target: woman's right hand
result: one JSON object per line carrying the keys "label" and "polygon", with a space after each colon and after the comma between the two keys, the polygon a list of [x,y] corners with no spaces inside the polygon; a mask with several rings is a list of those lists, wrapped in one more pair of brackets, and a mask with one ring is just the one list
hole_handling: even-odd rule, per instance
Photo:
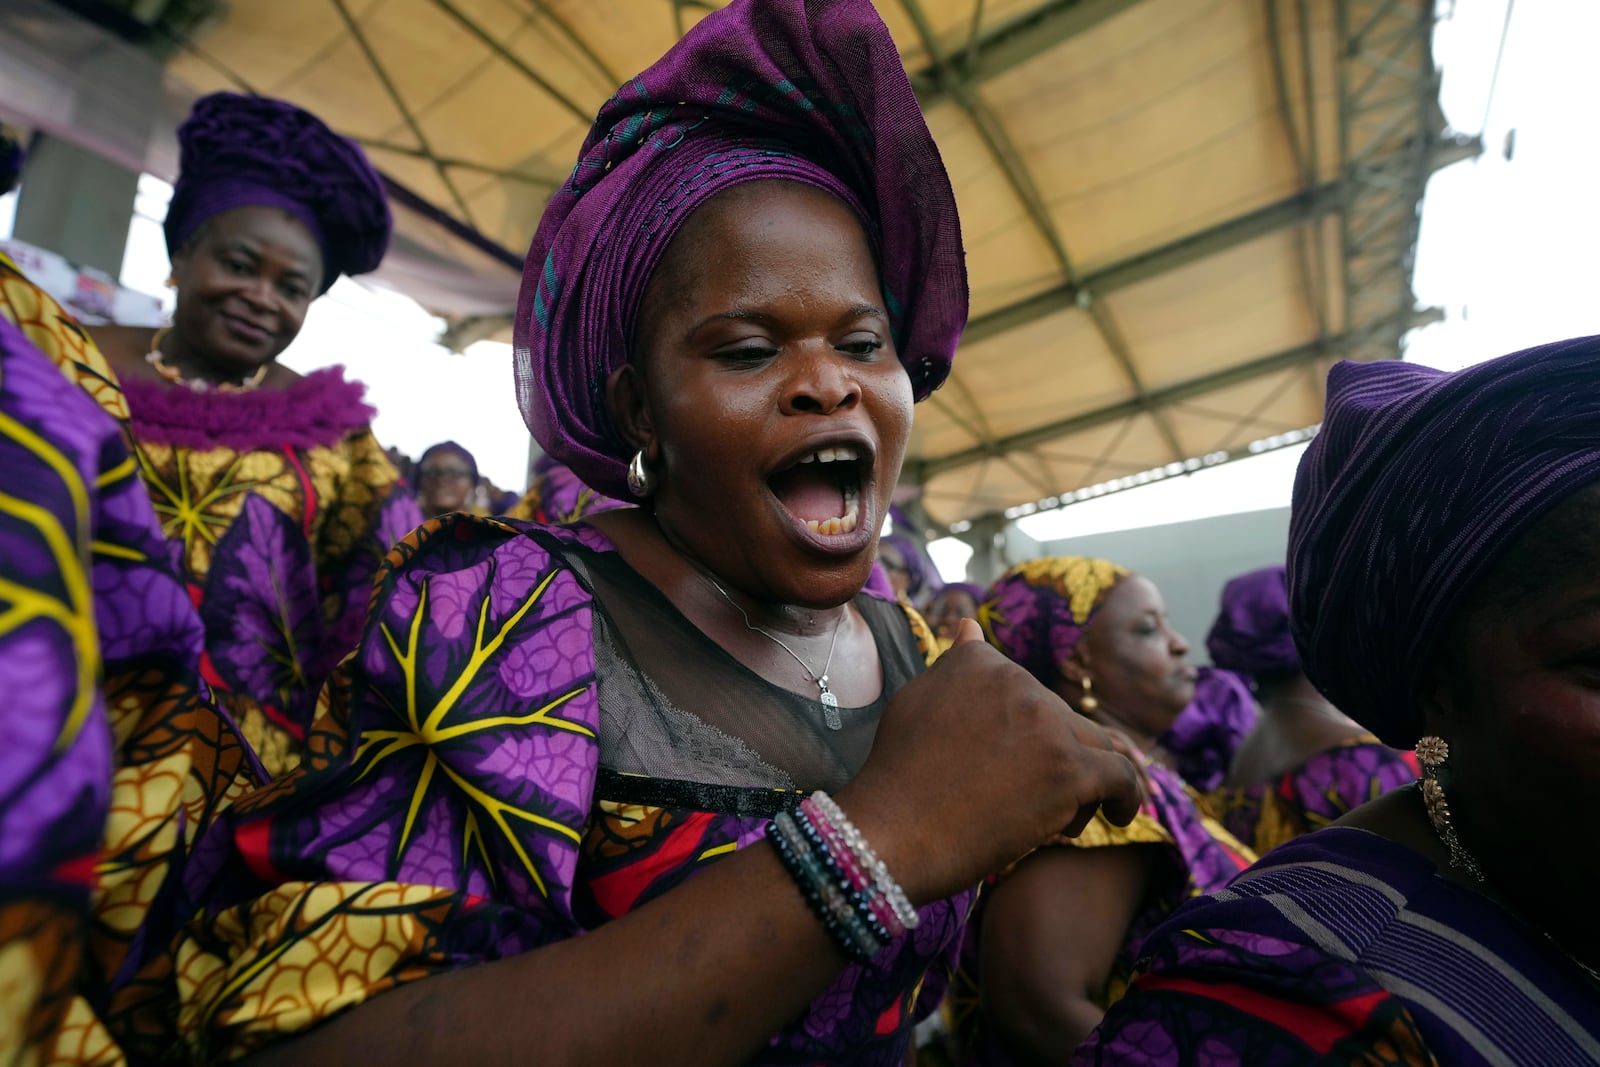
{"label": "woman's right hand", "polygon": [[1131,821],[1143,800],[1139,772],[1101,728],[1070,709],[1060,698],[985,642],[976,622],[964,619],[954,645],[927,672],[901,689],[884,713],[870,754],[861,772],[836,798],[915,904],[938,899],[972,886],[1058,832],[1078,833],[1100,808],[1117,825]]}

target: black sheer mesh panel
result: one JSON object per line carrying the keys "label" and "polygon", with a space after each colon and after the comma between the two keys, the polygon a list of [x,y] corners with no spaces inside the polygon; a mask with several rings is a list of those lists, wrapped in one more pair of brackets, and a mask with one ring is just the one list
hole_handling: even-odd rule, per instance
{"label": "black sheer mesh panel", "polygon": [[834,732],[823,724],[821,701],[788,691],[761,678],[696,628],[673,604],[615,553],[598,553],[564,544],[561,553],[596,596],[595,643],[601,717],[600,762],[609,771],[712,785],[778,789],[835,790],[848,781],[864,763],[888,698],[925,667],[900,607],[863,594],[853,601],[874,636],[882,672],[882,696],[862,708],[840,708],[843,728]]}

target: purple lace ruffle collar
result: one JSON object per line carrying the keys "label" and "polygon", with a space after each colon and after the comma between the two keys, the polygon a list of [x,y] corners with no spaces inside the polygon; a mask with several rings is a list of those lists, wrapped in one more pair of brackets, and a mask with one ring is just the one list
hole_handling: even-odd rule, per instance
{"label": "purple lace ruffle collar", "polygon": [[202,393],[145,381],[124,381],[124,390],[131,413],[131,425],[138,440],[199,450],[227,448],[241,451],[293,447],[332,446],[369,425],[375,411],[364,402],[365,386],[345,377],[342,365],[314,371],[283,390],[260,390],[243,393]]}

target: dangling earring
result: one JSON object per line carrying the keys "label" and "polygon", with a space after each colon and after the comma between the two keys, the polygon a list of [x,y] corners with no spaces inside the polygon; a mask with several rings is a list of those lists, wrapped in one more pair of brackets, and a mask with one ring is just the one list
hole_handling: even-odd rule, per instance
{"label": "dangling earring", "polygon": [[643,499],[651,495],[655,489],[652,477],[646,464],[644,454],[641,449],[634,456],[630,462],[627,475],[627,485],[630,492],[636,497]]}
{"label": "dangling earring", "polygon": [[1099,700],[1093,695],[1092,678],[1086,673],[1082,681],[1082,696],[1080,702],[1081,710],[1085,713],[1091,713],[1099,707]]}
{"label": "dangling earring", "polygon": [[1449,746],[1441,737],[1431,735],[1420,738],[1415,749],[1423,774],[1421,789],[1428,816],[1438,836],[1448,849],[1451,865],[1479,882],[1484,882],[1484,876],[1476,861],[1461,843],[1454,827],[1442,779],[1448,772]]}

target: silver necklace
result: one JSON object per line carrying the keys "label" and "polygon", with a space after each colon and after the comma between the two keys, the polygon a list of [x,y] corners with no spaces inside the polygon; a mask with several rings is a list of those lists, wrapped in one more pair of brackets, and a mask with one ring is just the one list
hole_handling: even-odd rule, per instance
{"label": "silver necklace", "polygon": [[720,595],[739,613],[748,629],[769,639],[790,655],[802,668],[807,678],[818,686],[825,724],[831,730],[839,731],[842,727],[838,698],[830,691],[828,673],[839,633],[848,610],[842,611],[834,630],[825,664],[820,674],[813,671],[797,653],[784,642],[765,629],[754,625],[745,611],[714,578],[707,574],[707,579]]}

